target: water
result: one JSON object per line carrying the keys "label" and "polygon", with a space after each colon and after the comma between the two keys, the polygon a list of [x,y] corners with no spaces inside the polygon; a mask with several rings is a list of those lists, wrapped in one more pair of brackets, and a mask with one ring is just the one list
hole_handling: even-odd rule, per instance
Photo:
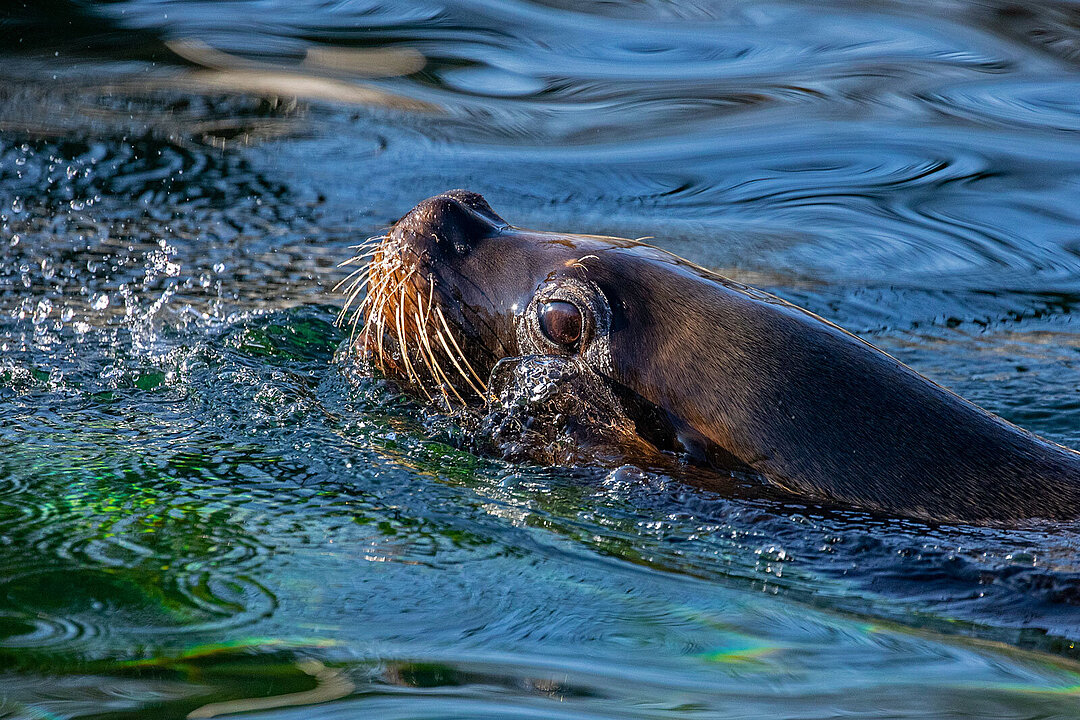
{"label": "water", "polygon": [[1080,36],[1070,3],[500,2],[427,3],[125,1],[86,8],[58,1],[13,10],[0,30],[0,476],[0,717],[168,718],[238,712],[270,718],[1074,717],[1080,710],[1080,526],[1032,524],[1018,528],[933,527],[892,518],[722,497],[633,470],[554,470],[495,462],[455,449],[455,430],[385,384],[332,361],[346,335],[332,326],[348,246],[378,232],[422,198],[455,186],[480,191],[511,223],[539,228],[643,237],[730,276],[772,290],[861,334],[937,381],[1045,437],[1080,448],[1080,205]]}

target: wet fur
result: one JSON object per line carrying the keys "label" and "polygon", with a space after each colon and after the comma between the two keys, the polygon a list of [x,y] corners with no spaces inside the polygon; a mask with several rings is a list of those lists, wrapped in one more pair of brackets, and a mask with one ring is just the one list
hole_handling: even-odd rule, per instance
{"label": "wet fur", "polygon": [[[829,322],[769,294],[728,280],[654,247],[623,239],[525,231],[510,227],[474,193],[454,191],[423,202],[398,223],[381,246],[402,256],[415,277],[411,294],[395,300],[406,304],[429,283],[466,360],[485,378],[500,359],[532,354],[536,348],[522,348],[522,317],[539,289],[571,280],[598,289],[611,313],[602,354],[589,346],[580,354],[622,402],[621,412],[633,421],[635,433],[625,433],[627,451],[642,441],[661,450],[686,452],[724,469],[750,468],[770,483],[796,493],[904,515],[943,520],[993,521],[1035,517],[1062,519],[1080,516],[1080,455],[1008,423],[926,379],[892,357]],[[484,403],[483,393],[461,394],[462,403]]]}

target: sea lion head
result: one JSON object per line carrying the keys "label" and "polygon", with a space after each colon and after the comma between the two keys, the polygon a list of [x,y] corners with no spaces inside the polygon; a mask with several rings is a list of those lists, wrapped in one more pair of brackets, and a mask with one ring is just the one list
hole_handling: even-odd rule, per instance
{"label": "sea lion head", "polygon": [[576,418],[579,430],[605,449],[602,454],[617,455],[627,448],[670,449],[680,430],[678,421],[654,401],[665,394],[662,369],[665,353],[678,352],[672,336],[684,331],[677,322],[667,328],[663,316],[680,302],[656,284],[656,274],[699,270],[662,251],[634,241],[610,237],[534,231],[511,227],[477,193],[455,189],[423,201],[396,223],[385,236],[373,239],[367,271],[358,273],[357,289],[366,282],[367,297],[351,319],[358,325],[360,311],[366,319],[354,342],[388,376],[449,408],[480,407],[501,399],[505,409],[509,386],[520,387],[534,365],[555,398],[541,423],[530,417],[527,424],[536,429],[544,422],[565,423]]}

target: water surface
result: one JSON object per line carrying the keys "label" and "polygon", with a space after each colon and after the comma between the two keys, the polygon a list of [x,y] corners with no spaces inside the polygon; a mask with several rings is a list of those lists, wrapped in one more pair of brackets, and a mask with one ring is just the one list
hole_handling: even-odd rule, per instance
{"label": "water surface", "polygon": [[632,469],[546,469],[500,463],[458,450],[458,432],[383,382],[332,360],[346,334],[334,327],[340,260],[423,198],[455,186],[479,191],[514,225],[642,237],[737,279],[763,287],[842,324],[962,395],[1050,439],[1080,448],[1080,204],[1080,15],[1072,3],[516,2],[218,2],[131,0],[90,5],[54,1],[12,11],[0,29],[0,475],[0,717],[166,718],[244,712],[255,718],[1068,717],[1077,714],[1080,679],[1080,526],[1032,524],[1013,529],[937,526],[838,510],[726,498]]}

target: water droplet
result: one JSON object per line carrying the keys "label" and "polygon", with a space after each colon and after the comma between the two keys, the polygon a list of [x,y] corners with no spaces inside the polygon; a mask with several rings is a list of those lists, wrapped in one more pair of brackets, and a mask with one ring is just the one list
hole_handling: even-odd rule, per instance
{"label": "water droplet", "polygon": [[38,302],[32,318],[33,325],[40,325],[46,321],[52,309],[52,303],[47,297]]}
{"label": "water droplet", "polygon": [[97,293],[92,296],[90,303],[92,309],[100,311],[105,309],[109,304],[109,296],[105,293]]}

